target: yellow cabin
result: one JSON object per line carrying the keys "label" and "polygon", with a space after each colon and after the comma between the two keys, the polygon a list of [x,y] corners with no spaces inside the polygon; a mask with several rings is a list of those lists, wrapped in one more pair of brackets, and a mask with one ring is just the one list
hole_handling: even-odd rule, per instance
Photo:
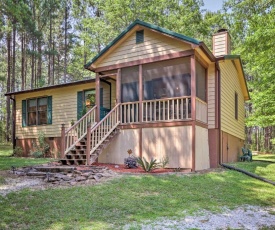
{"label": "yellow cabin", "polygon": [[101,52],[85,65],[86,70],[96,72],[96,78],[88,80],[5,94],[15,99],[15,138],[16,146],[21,146],[27,156],[32,147],[32,142],[36,140],[40,130],[44,133],[53,153],[61,155],[63,164],[90,164],[96,161],[102,163],[122,164],[127,156],[127,150],[131,148],[135,155],[144,157],[148,160],[152,158],[161,159],[166,156],[170,157],[168,167],[175,168],[185,168],[194,171],[217,167],[219,163],[236,161],[243,145],[245,137],[244,128],[244,103],[249,97],[240,57],[236,55],[230,55],[230,36],[226,30],[221,30],[213,35],[213,53],[209,50],[203,42],[159,27],[142,21],[136,20]]}

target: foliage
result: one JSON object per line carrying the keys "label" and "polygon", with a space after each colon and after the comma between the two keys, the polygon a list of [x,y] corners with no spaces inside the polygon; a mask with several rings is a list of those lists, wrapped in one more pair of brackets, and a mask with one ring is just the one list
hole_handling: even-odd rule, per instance
{"label": "foliage", "polygon": [[6,157],[11,156],[13,152],[12,147],[12,145],[8,144],[0,144],[0,157]]}
{"label": "foliage", "polygon": [[21,147],[17,146],[16,146],[14,150],[13,148],[13,152],[12,156],[17,157],[22,157],[23,155],[23,149]]}
{"label": "foliage", "polygon": [[[275,15],[274,0],[268,1],[260,1],[250,0],[244,1],[228,0],[225,5],[232,12],[228,14],[228,20],[232,30],[232,34],[234,38],[234,53],[238,53],[242,55],[244,65],[248,80],[248,85],[250,89],[252,108],[249,112],[249,116],[247,120],[247,126],[258,126],[262,127],[273,126],[275,125],[275,108],[274,104],[275,100],[275,77],[274,79],[275,71],[273,61],[275,57],[275,53],[273,51],[273,39],[275,35],[273,24]],[[246,18],[242,16],[246,14]]]}
{"label": "foliage", "polygon": [[34,140],[33,145],[33,149],[35,150],[31,151],[31,155],[36,158],[45,157],[48,152],[49,154],[50,148],[49,144],[46,143],[45,138],[45,134],[43,132],[39,132],[38,136],[37,140],[38,138],[38,142],[37,144]]}
{"label": "foliage", "polygon": [[10,194],[3,198],[0,197],[1,203],[0,214],[1,218],[0,229],[14,229],[14,225],[21,229],[70,229],[75,225],[79,229],[91,229],[95,230],[108,229],[123,229],[125,225],[136,223],[142,223],[163,217],[170,218],[182,218],[186,215],[192,215],[194,212],[206,210],[220,213],[226,207],[231,209],[247,205],[275,207],[275,191],[274,186],[254,179],[237,172],[226,170],[224,172],[185,176],[177,175],[173,175],[157,177],[153,176],[124,176],[99,185],[49,189],[37,191],[25,190]]}
{"label": "foliage", "polygon": [[158,166],[162,167],[160,168],[165,168],[169,163],[169,157],[168,156],[164,156],[160,161],[158,164]]}
{"label": "foliage", "polygon": [[140,158],[142,157],[138,157],[137,160],[137,162],[142,168],[145,172],[150,172],[154,169],[158,167],[158,164],[156,159],[151,159],[149,163],[144,157]]}

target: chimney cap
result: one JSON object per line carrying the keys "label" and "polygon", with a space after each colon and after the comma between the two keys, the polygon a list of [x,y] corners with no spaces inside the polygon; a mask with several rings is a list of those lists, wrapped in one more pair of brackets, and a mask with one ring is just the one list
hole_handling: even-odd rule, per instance
{"label": "chimney cap", "polygon": [[226,32],[228,32],[228,30],[224,28],[222,28],[218,30],[217,33]]}

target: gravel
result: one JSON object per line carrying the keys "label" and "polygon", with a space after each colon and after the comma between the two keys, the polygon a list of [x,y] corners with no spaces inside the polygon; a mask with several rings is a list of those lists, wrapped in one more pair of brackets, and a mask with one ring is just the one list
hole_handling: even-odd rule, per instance
{"label": "gravel", "polygon": [[256,230],[260,229],[264,227],[268,227],[268,229],[275,229],[275,208],[265,208],[257,206],[245,206],[232,210],[223,207],[223,213],[215,214],[208,211],[202,211],[193,216],[186,216],[180,219],[179,218],[171,219],[161,218],[155,221],[147,221],[143,224],[135,224],[127,225],[122,229],[126,230],[131,229],[154,230],[181,230],[190,229],[213,230],[243,229],[250,230]]}
{"label": "gravel", "polygon": [[9,193],[21,190],[25,188],[31,188],[29,189],[36,188],[40,188],[40,189],[46,185],[46,184],[43,180],[36,178],[29,178],[23,177],[25,178],[5,178],[5,184],[0,185],[0,195],[4,196],[8,194]]}

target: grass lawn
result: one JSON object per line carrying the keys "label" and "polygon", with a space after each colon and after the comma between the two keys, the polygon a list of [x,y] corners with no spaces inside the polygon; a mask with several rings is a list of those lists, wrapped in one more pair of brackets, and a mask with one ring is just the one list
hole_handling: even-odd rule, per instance
{"label": "grass lawn", "polygon": [[0,170],[7,170],[11,169],[11,166],[18,167],[28,166],[33,165],[39,164],[46,163],[50,161],[50,159],[44,158],[24,158],[14,157],[10,157],[12,153],[12,146],[7,144],[0,144]]}
{"label": "grass lawn", "polygon": [[253,156],[253,160],[261,160],[265,161],[263,160],[269,161],[273,161],[275,164],[275,154],[263,154],[259,155]]}
{"label": "grass lawn", "polygon": [[254,161],[252,162],[240,162],[229,164],[231,165],[245,170],[249,172],[251,172],[260,176],[266,178],[275,182],[275,163],[261,162]]}
{"label": "grass lawn", "polygon": [[0,157],[4,157],[9,156],[12,154],[12,145],[8,144],[0,144]]}
{"label": "grass lawn", "polygon": [[274,186],[259,181],[237,172],[228,170],[224,172],[203,174],[199,175],[191,175],[143,176],[125,176],[100,185],[92,186],[52,189],[37,191],[24,190],[16,193],[11,193],[4,197],[0,197],[0,229],[51,229],[55,230],[64,229],[121,229],[124,225],[135,222],[142,223],[147,220],[154,220],[159,217],[178,218],[191,214],[199,210],[204,209],[218,212],[223,207],[235,208],[241,205],[251,205],[270,206],[275,207],[275,191]]}

